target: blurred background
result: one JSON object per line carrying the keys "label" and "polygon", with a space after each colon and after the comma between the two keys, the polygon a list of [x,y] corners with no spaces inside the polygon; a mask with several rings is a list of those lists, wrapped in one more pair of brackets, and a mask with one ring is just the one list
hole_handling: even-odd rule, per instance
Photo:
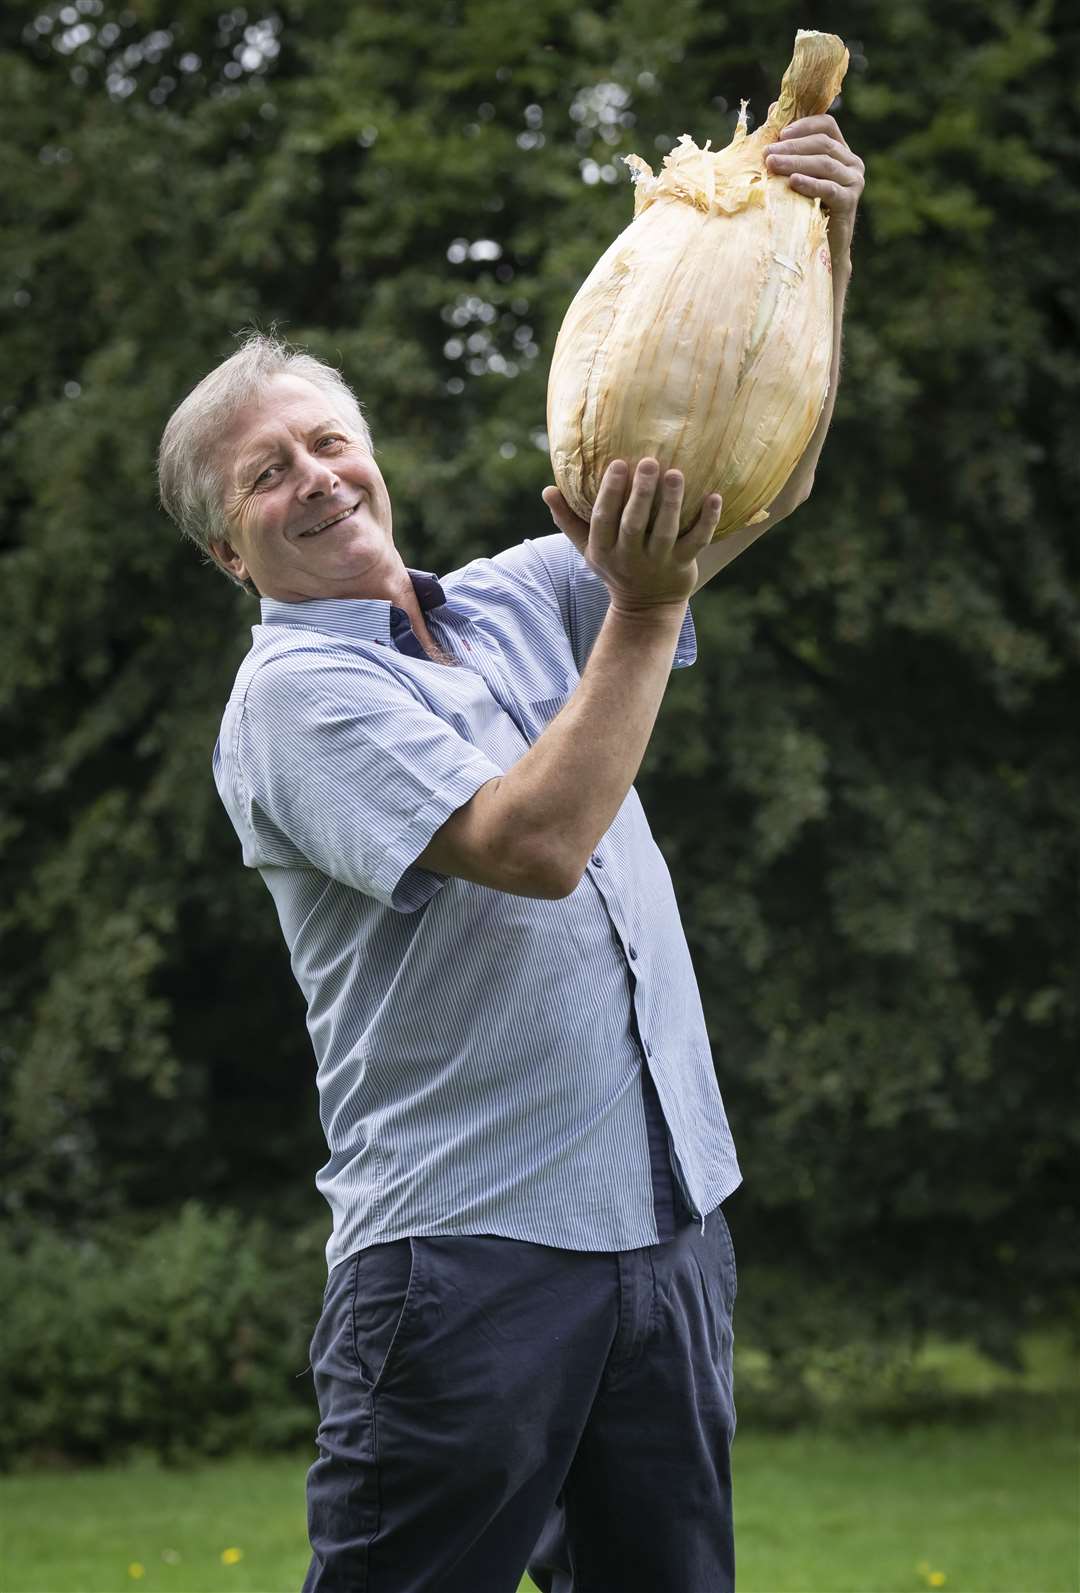
{"label": "blurred background", "polygon": [[[745,96],[753,129],[775,97],[799,26],[840,32],[852,58],[835,117],[866,165],[837,408],[811,500],[694,599],[699,663],[673,677],[637,787],[676,884],[745,1183],[727,1205],[738,1255],[736,1507],[746,1593],[938,1586],[1047,1592],[1076,1586],[1078,893],[1080,635],[1077,278],[1080,29],[1053,0],[793,4],[459,0],[262,0],[229,9],[199,0],[53,0],[0,15],[0,571],[0,845],[3,851],[0,1117],[4,1134],[0,1462],[8,1471],[8,1588],[296,1588],[306,1566],[303,1485],[318,1416],[306,1349],[321,1305],[329,1214],[312,1181],[325,1156],[302,1004],[267,890],[242,859],[209,769],[218,722],[259,609],[184,542],[156,504],[155,450],[169,412],[251,325],[278,332],[342,369],[366,408],[406,564],[440,573],[553,528],[539,493],[552,479],[544,427],[547,368],[564,311],[592,264],[633,215],[627,152],[658,165],[682,133],[726,144]],[[936,1540],[926,1524],[946,1498],[959,1514]]]}

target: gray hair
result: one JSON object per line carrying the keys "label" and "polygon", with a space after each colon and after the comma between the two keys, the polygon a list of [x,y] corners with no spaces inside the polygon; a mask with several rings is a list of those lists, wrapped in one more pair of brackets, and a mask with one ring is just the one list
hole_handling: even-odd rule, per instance
{"label": "gray hair", "polygon": [[[369,452],[375,452],[361,405],[339,371],[277,337],[274,333],[252,331],[242,334],[241,348],[206,375],[178,406],[166,424],[159,447],[157,470],[161,506],[186,537],[190,538],[216,568],[222,569],[212,554],[211,543],[230,540],[230,528],[224,510],[225,483],[218,441],[237,413],[246,403],[264,398],[274,377],[285,375],[305,379],[343,410],[343,418],[356,428]],[[253,595],[259,595],[252,581],[242,581],[225,569],[228,578]]]}

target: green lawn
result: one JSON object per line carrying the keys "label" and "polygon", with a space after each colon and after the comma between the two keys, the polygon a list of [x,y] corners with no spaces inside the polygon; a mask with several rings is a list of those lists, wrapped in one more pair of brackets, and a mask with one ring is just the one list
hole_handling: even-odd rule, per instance
{"label": "green lawn", "polygon": [[[776,1435],[739,1430],[734,1451],[739,1593],[912,1593],[940,1585],[949,1593],[1076,1593],[1078,1582],[1077,1451],[1075,1424],[1058,1413],[1040,1424],[1027,1420],[894,1431]],[[308,1456],[287,1460],[232,1460],[185,1471],[163,1471],[152,1466],[20,1475],[0,1480],[5,1593],[159,1593],[298,1593],[308,1563],[303,1486]]]}

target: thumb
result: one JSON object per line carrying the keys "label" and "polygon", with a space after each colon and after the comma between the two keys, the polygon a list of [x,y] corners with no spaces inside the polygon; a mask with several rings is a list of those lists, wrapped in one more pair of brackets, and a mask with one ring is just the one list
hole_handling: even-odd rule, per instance
{"label": "thumb", "polygon": [[575,515],[556,486],[552,485],[543,490],[541,496],[557,528],[567,536],[580,552],[588,545],[589,527]]}

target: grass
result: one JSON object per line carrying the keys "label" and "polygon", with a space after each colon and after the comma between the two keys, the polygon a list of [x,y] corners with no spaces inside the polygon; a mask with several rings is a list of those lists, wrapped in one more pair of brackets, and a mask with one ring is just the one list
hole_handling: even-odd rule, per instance
{"label": "grass", "polygon": [[1075,1438],[1065,1430],[1050,1435],[1031,1429],[1002,1427],[961,1430],[946,1427],[853,1437],[796,1435],[735,1442],[736,1534],[739,1582],[742,1593],[895,1593],[940,1585],[949,1593],[1075,1593],[1078,1587],[1077,1458]]}
{"label": "grass", "polygon": [[[1080,1593],[1076,1417],[1071,1386],[1055,1395],[1032,1388],[1004,1390],[966,1354],[942,1350],[953,1394],[981,1396],[966,1419],[904,1426],[853,1422],[785,1433],[755,1430],[742,1418],[733,1453],[739,1593],[913,1593],[940,1586],[948,1593]],[[2,1593],[298,1593],[308,1565],[304,1489],[309,1452],[290,1458],[236,1458],[185,1469],[163,1469],[150,1459],[124,1467],[16,1474],[0,1480]],[[519,1593],[533,1593],[526,1577]]]}
{"label": "grass", "polygon": [[[1065,1426],[1049,1433],[1029,1426],[992,1424],[965,1429],[925,1427],[900,1433],[756,1435],[739,1432],[733,1452],[740,1593],[908,1593],[939,1585],[951,1593],[1068,1593],[1077,1590],[1076,1439]],[[0,1483],[5,1593],[159,1593],[299,1593],[308,1562],[304,1507],[306,1455],[289,1459],[234,1459],[179,1472],[143,1466],[10,1477]]]}

